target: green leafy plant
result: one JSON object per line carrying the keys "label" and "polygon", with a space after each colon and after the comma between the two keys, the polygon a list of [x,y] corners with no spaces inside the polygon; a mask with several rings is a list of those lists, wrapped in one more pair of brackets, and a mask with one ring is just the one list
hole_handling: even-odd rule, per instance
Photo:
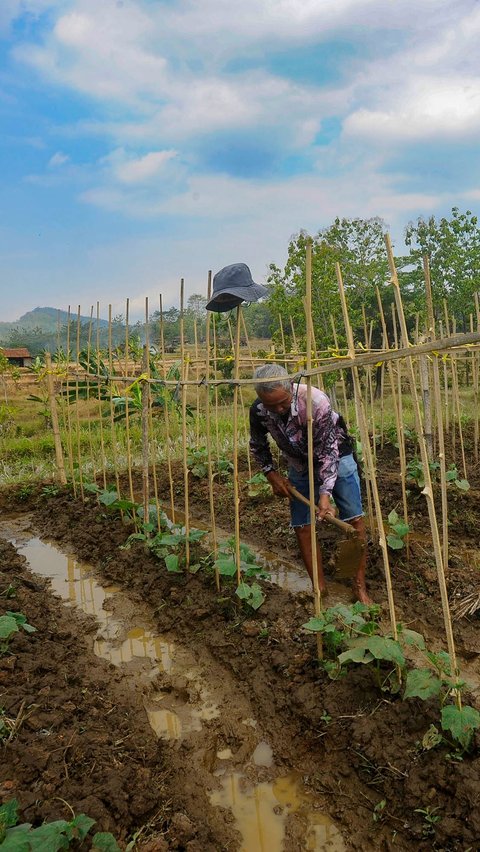
{"label": "green leafy plant", "polygon": [[251,477],[247,482],[248,490],[247,492],[249,497],[256,498],[263,498],[265,499],[272,496],[272,489],[265,475],[261,471]]}
{"label": "green leafy plant", "polygon": [[459,477],[458,470],[454,462],[449,467],[449,468],[446,472],[446,479],[447,483],[451,483],[455,485],[459,490],[465,492],[470,489],[470,485],[467,479],[463,479]]}
{"label": "green leafy plant", "polygon": [[405,548],[405,538],[408,534],[411,527],[403,522],[395,510],[392,510],[388,516],[388,524],[389,532],[387,535],[387,543],[390,548],[394,550]]}
{"label": "green leafy plant", "polygon": [[48,498],[57,496],[61,490],[58,486],[52,485],[45,485],[40,492],[40,496],[44,498]]}
{"label": "green leafy plant", "polygon": [[254,582],[250,585],[243,581],[237,586],[236,594],[243,602],[254,610],[258,610],[265,600],[265,596],[261,588],[258,583]]}
{"label": "green leafy plant", "polygon": [[[69,821],[59,820],[44,824],[36,828],[28,823],[18,824],[18,801],[14,799],[7,802],[0,807],[0,847],[3,852],[27,852],[35,850],[47,852],[57,852],[68,848],[73,844],[78,848],[78,844],[83,842],[96,821],[84,814],[79,814]],[[121,852],[112,834],[101,832],[95,834],[92,839],[91,852]]]}
{"label": "green leafy plant", "polygon": [[0,616],[0,653],[4,653],[8,650],[9,644],[14,635],[21,629],[28,633],[36,632],[36,628],[29,624],[25,615],[20,612],[7,611],[4,615]]}
{"label": "green leafy plant", "polygon": [[[190,451],[187,457],[187,465],[193,476],[200,479],[205,478],[208,474],[208,453],[207,448],[202,447]],[[233,470],[233,465],[231,461],[223,457],[216,459],[212,459],[212,476],[228,476]]]}
{"label": "green leafy plant", "polygon": [[417,808],[414,812],[423,816],[423,822],[422,833],[424,837],[428,837],[434,834],[435,825],[441,820],[441,815],[434,813],[440,809],[437,807],[433,808],[428,807],[424,808]]}

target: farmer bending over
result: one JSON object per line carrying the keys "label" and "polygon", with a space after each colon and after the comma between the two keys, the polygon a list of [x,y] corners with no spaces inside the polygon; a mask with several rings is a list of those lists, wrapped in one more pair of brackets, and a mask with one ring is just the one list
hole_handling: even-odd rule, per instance
{"label": "farmer bending over", "polygon": [[[309,507],[292,497],[288,487],[289,482],[304,496],[309,498],[308,450],[306,406],[308,386],[290,381],[286,370],[278,364],[267,364],[256,369],[253,378],[271,380],[254,385],[258,397],[250,408],[250,450],[270,483],[274,494],[291,500],[291,524],[294,529],[303,561],[313,584],[313,563]],[[328,396],[318,389],[312,387],[313,444],[315,487],[315,501],[318,505],[318,517],[321,521],[327,513],[333,514],[330,497],[334,498],[341,519],[350,522],[366,545],[366,537],[357,464],[352,452],[353,444],[342,416],[332,410]],[[372,602],[367,593],[365,577],[366,565],[366,548],[364,548],[360,565],[352,582],[355,599],[367,604]],[[288,466],[288,480],[275,469],[267,436],[269,433],[280,449]],[[317,548],[317,571],[319,587],[322,592],[327,591],[323,572],[321,551]]]}

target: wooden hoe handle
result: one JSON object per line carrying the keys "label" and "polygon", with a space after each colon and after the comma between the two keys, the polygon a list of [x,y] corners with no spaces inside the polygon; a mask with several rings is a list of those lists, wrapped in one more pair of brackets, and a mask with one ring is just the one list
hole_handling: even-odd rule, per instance
{"label": "wooden hoe handle", "polygon": [[[356,529],[350,524],[341,520],[333,515],[327,513],[323,519],[349,535],[357,535]],[[310,501],[301,494],[294,486],[289,483],[288,488],[292,495],[301,502],[310,507]]]}

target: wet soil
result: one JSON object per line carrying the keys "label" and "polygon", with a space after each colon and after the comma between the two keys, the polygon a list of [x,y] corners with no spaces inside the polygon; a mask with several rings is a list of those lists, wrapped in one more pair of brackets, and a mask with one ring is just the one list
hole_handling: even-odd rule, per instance
{"label": "wet soil", "polygon": [[[22,609],[32,624],[48,624],[47,638],[35,633],[35,657],[26,638],[18,635],[12,648],[15,678],[7,671],[4,703],[13,717],[23,701],[39,705],[6,748],[8,761],[1,777],[14,787],[27,819],[66,816],[54,795],[97,818],[102,829],[115,827],[122,840],[150,822],[148,833],[166,836],[166,848],[243,849],[229,810],[211,807],[209,795],[221,787],[219,754],[232,753],[231,768],[242,768],[256,785],[270,772],[252,765],[250,757],[260,738],[270,743],[276,768],[285,774],[297,770],[318,804],[333,818],[347,850],[465,850],[478,848],[480,833],[480,760],[477,742],[471,753],[458,760],[447,743],[428,750],[421,741],[432,724],[438,725],[439,709],[436,701],[399,700],[379,690],[371,671],[358,667],[336,682],[330,680],[316,662],[315,641],[300,629],[311,613],[311,596],[270,585],[265,603],[257,613],[248,615],[227,585],[218,596],[211,575],[171,575],[138,544],[122,551],[129,530],[115,517],[98,507],[93,497],[84,504],[63,491],[50,499],[28,498],[26,509],[36,503],[33,523],[40,534],[95,566],[105,580],[124,588],[138,606],[148,606],[156,631],[188,646],[199,666],[211,675],[212,689],[222,703],[220,717],[209,720],[195,738],[166,745],[155,739],[141,710],[148,688],[136,699],[122,688],[123,675],[92,655],[86,620],[65,612],[44,588],[24,585],[20,563],[9,544],[2,547],[2,591],[11,576],[19,577],[15,606],[1,598],[3,608]],[[391,556],[398,619],[424,634],[431,647],[444,648],[444,630],[424,499],[412,490],[410,555],[402,551]],[[471,490],[465,494],[449,490],[451,539],[448,585],[452,602],[479,588],[476,559],[479,483],[471,475]],[[278,501],[252,501],[243,496],[241,508],[242,539],[265,549],[297,557],[293,537],[288,528],[288,507]],[[461,663],[473,688],[467,700],[479,707],[478,617],[474,616],[453,623]],[[399,506],[400,494],[395,454],[384,453],[380,489],[387,512]],[[370,593],[378,603],[386,600],[380,551],[373,540],[369,548]],[[215,482],[217,521],[225,530],[233,530],[232,493],[229,483]],[[191,479],[191,515],[205,520],[208,503],[207,483]],[[169,692],[172,707],[181,700],[189,683],[162,673],[152,687]],[[308,849],[287,823],[286,850]],[[158,469],[160,498],[168,502],[166,472]],[[13,494],[3,494],[3,510],[19,509]],[[174,495],[181,508],[183,480],[177,476]],[[48,737],[40,732],[53,726],[47,714],[55,712],[59,720]],[[175,829],[186,818],[188,839]],[[243,720],[251,718],[257,727],[254,737]],[[328,555],[333,539],[329,532],[323,548]],[[441,817],[429,821],[424,814]]]}

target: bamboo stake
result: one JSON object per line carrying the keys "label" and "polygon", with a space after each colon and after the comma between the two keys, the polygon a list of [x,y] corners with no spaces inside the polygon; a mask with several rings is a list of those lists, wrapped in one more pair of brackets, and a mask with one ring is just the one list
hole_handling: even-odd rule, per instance
{"label": "bamboo stake", "polygon": [[[169,482],[171,522],[175,524],[175,512],[173,480],[170,444],[169,409],[169,397],[167,388],[165,385],[165,401],[164,405],[165,433],[165,449],[167,464]],[[160,345],[162,364],[162,371],[164,380],[166,380],[167,372],[165,357],[164,326],[163,313],[162,294],[159,298],[160,318]]]}
{"label": "bamboo stake", "polygon": [[[405,446],[403,434],[403,422],[400,413],[392,363],[388,362],[387,366],[389,377],[394,410],[397,439],[399,453],[400,471],[404,523],[408,526],[408,509],[406,489],[406,459]],[[383,307],[379,289],[380,288],[376,287],[377,302],[378,304],[384,343],[384,348],[389,349],[388,335]],[[407,559],[409,556],[409,543],[407,538]]]}
{"label": "bamboo stake", "polygon": [[[441,503],[442,507],[442,547],[443,567],[445,574],[448,570],[449,541],[448,536],[448,503],[446,473],[446,461],[442,409],[440,376],[438,358],[434,354],[433,359],[433,379],[434,401],[437,428],[440,470]],[[429,263],[428,256],[423,256],[423,263],[429,333],[430,338],[435,339],[435,320]]]}
{"label": "bamboo stake", "polygon": [[[90,400],[90,380],[89,375],[91,371],[91,341],[92,335],[93,313],[94,308],[91,305],[87,345],[87,355],[88,373],[86,378],[87,394],[87,403],[89,406]],[[92,433],[90,411],[88,411],[88,416],[87,420],[88,424],[88,431],[89,445],[92,468],[92,482],[96,482],[96,462],[95,453],[93,447]],[[97,503],[98,501],[98,494],[97,496]]]}
{"label": "bamboo stake", "polygon": [[289,315],[289,318],[292,334],[293,345],[296,352],[298,352],[298,343],[296,335],[292,317],[293,316]]}
{"label": "bamboo stake", "polygon": [[[344,414],[343,414],[348,430],[350,430],[350,426],[348,409],[348,405],[346,385],[344,374],[344,370],[340,370],[340,378],[342,389],[343,402]],[[335,348],[338,353],[339,350],[338,337],[334,318],[332,314],[330,314],[330,319]]]}
{"label": "bamboo stake", "polygon": [[[215,383],[214,389],[215,411],[215,424],[216,446],[216,451],[217,461],[220,457],[219,423],[218,408],[218,387]],[[217,321],[217,317],[216,313],[213,313],[213,318],[212,322],[213,328],[213,356],[214,374],[215,380],[217,377],[218,361],[217,334],[217,329],[216,325]]]}
{"label": "bamboo stake", "polygon": [[[103,424],[103,417],[100,387],[100,383],[97,383],[99,430],[100,434],[101,456],[101,466],[104,491],[107,487],[107,481],[105,459],[105,450]],[[96,349],[97,369],[99,369],[100,361],[100,328],[99,301],[96,304],[96,319],[97,323],[96,334]]]}
{"label": "bamboo stake", "polygon": [[[141,394],[142,408],[141,413],[142,435],[142,495],[144,523],[149,523],[149,400],[149,392],[150,386],[148,382],[142,382]],[[142,373],[148,373],[148,362],[149,358],[147,344],[143,346],[143,354]]]}
{"label": "bamboo stake", "polygon": [[[459,388],[457,359],[452,355],[452,393],[454,404],[454,412],[456,416],[458,424],[458,431],[461,453],[464,478],[467,479],[467,473],[463,434],[463,430],[461,420],[461,412]],[[453,317],[453,333],[456,334],[456,321]]]}
{"label": "bamboo stake", "polygon": [[67,405],[66,409],[67,415],[67,448],[69,465],[74,495],[77,498],[77,485],[74,473],[73,450],[73,434],[71,413],[70,390],[70,321],[70,313],[71,309],[69,304],[67,315],[67,368],[66,389]]}
{"label": "bamboo stake", "polygon": [[49,398],[50,410],[55,449],[56,461],[57,477],[61,485],[67,485],[67,480],[65,470],[60,432],[59,426],[58,413],[55,396],[52,368],[52,362],[50,353],[46,351],[45,355],[46,371],[47,389]]}
{"label": "bamboo stake", "polygon": [[199,368],[198,361],[199,355],[197,321],[195,316],[194,321],[194,347],[196,363],[195,366],[195,379],[197,383],[197,386],[195,390],[196,398],[196,448],[200,447],[200,389],[198,385],[199,379]]}
{"label": "bamboo stake", "polygon": [[[314,614],[318,617],[322,610],[322,603],[317,570],[317,557],[316,516],[317,508],[315,500],[315,480],[314,463],[312,393],[312,381],[310,376],[307,376],[307,405],[306,409],[309,483],[310,519],[312,562],[312,572],[314,596]],[[306,245],[306,293],[304,303],[306,326],[307,351],[306,355],[307,361],[307,371],[312,368],[312,335],[313,325],[311,321],[312,301],[312,241],[308,239]],[[317,654],[319,660],[323,659],[323,643],[321,633],[317,633]]]}
{"label": "bamboo stake", "polygon": [[[127,465],[129,488],[130,499],[132,503],[135,502],[134,490],[133,485],[131,448],[130,427],[129,398],[127,392],[125,395],[125,433],[126,447]],[[125,328],[125,377],[128,373],[129,349],[129,297],[126,301]],[[144,519],[146,523],[148,519]]]}
{"label": "bamboo stake", "polygon": [[288,366],[288,363],[286,359],[286,351],[285,338],[283,324],[281,314],[279,314],[279,324],[282,344],[283,360],[284,366],[286,370]]}
{"label": "bamboo stake", "polygon": [[[474,457],[476,463],[478,460],[478,368],[477,370],[478,364],[475,351],[472,354],[472,381],[474,405]],[[474,332],[474,325],[473,314],[470,312],[469,319],[470,332]]]}
{"label": "bamboo stake", "polygon": [[[397,625],[393,590],[386,539],[384,528],[380,499],[376,480],[374,463],[360,381],[357,367],[352,367],[352,374],[357,413],[365,463],[365,468],[369,473],[371,480],[373,500],[375,509],[380,548],[382,553],[390,618],[393,637],[397,639]],[[354,339],[348,311],[340,266],[337,261],[335,266],[349,353],[354,356]]]}
{"label": "bamboo stake", "polygon": [[[376,432],[374,406],[372,376],[372,369],[369,365],[366,369],[366,392],[367,410],[368,408],[368,402],[370,398],[370,420],[372,431],[372,449],[375,466],[377,457],[376,446]],[[369,335],[365,308],[362,304],[362,312],[364,332],[365,349],[370,350],[371,348],[371,331]]]}
{"label": "bamboo stake", "polygon": [[[120,485],[118,467],[116,440],[116,434],[114,416],[113,389],[112,386],[114,377],[113,372],[112,336],[112,307],[110,303],[108,307],[108,356],[110,379],[109,387],[110,407],[110,422],[111,430],[112,452],[116,489],[119,500],[120,498]],[[124,391],[127,395],[128,390]],[[121,514],[123,520],[123,512]]]}
{"label": "bamboo stake", "polygon": [[[84,500],[83,477],[81,451],[80,421],[79,408],[78,377],[75,384],[76,420],[77,455],[80,492],[82,501]],[[77,315],[77,328],[76,351],[76,356],[77,372],[79,369],[80,337],[80,323],[81,309],[79,304]]]}
{"label": "bamboo stake", "polygon": [[[240,531],[240,514],[239,510],[240,506],[239,485],[238,456],[238,409],[239,389],[238,384],[234,384],[233,409],[233,471],[235,530],[235,557],[237,572],[237,585],[240,585],[242,579],[241,570]],[[241,304],[238,304],[236,314],[236,332],[234,350],[234,380],[238,383],[239,375],[240,332],[241,324]]]}
{"label": "bamboo stake", "polygon": [[[211,312],[207,310],[206,317],[206,361],[205,368],[206,372],[205,385],[205,402],[206,436],[207,460],[208,472],[209,494],[210,521],[212,540],[212,551],[215,562],[217,556],[218,548],[217,543],[213,481],[213,471],[211,442],[210,391],[209,381],[210,377],[210,322]],[[211,269],[208,273],[207,296],[209,302],[211,297],[212,275]],[[215,581],[217,593],[220,591],[220,574],[217,566],[215,566]]]}
{"label": "bamboo stake", "polygon": [[190,548],[189,539],[190,529],[189,506],[189,471],[187,463],[187,453],[186,404],[187,403],[186,396],[187,388],[185,384],[185,351],[184,328],[184,280],[182,277],[180,285],[180,335],[181,357],[181,397],[182,419],[182,442],[183,464],[184,486],[185,529],[186,540],[185,551],[185,559],[187,570],[190,562]]}
{"label": "bamboo stake", "polygon": [[[450,657],[452,671],[458,676],[458,671],[446,582],[437,523],[426,444],[423,438],[421,416],[416,387],[412,359],[408,358],[407,363],[417,432],[424,473],[425,486],[422,492],[425,496],[429,515],[440,592],[448,650]],[[398,280],[390,239],[387,233],[385,239],[391,278],[394,289],[396,306],[402,335],[402,341],[405,348],[408,344],[408,336]],[[457,690],[456,697],[458,706],[460,706],[460,695]]]}

